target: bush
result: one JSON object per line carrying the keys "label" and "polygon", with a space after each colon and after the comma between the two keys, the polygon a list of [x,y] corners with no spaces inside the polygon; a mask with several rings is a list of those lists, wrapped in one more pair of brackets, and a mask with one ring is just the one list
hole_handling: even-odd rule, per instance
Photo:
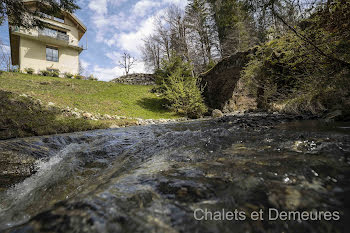
{"label": "bush", "polygon": [[99,80],[91,74],[87,79],[88,80],[95,81]]}
{"label": "bush", "polygon": [[33,74],[34,73],[34,69],[32,68],[25,68],[25,72],[28,74]]}
{"label": "bush", "polygon": [[202,91],[198,84],[198,78],[194,77],[183,77],[180,68],[175,72],[173,72],[171,76],[169,76],[167,80],[169,82],[163,84],[164,90],[163,94],[165,99],[170,103],[169,108],[177,112],[177,113],[185,115],[191,118],[197,118],[202,116],[208,110],[204,103],[202,96]]}
{"label": "bush", "polygon": [[[293,33],[287,33],[281,37],[265,43],[257,47],[256,52],[242,72],[242,82],[246,91],[256,97],[258,102],[258,107],[269,109],[274,109],[276,105],[280,106],[278,110],[293,113],[321,114],[337,105],[343,105],[349,97],[347,95],[350,91],[350,85],[348,85],[349,69],[336,61],[331,60],[315,51],[313,47],[298,37]],[[341,45],[350,48],[350,41],[345,42],[340,39],[338,40],[334,39],[332,34],[323,29],[310,29],[304,33],[310,33],[309,38],[313,36],[317,37],[317,46],[323,51],[327,51],[327,54],[336,54],[346,62],[350,62],[350,58],[337,51]]]}
{"label": "bush", "polygon": [[60,72],[58,72],[60,71],[55,69],[53,70],[43,70],[39,71],[39,74],[43,76],[55,77],[59,77]]}
{"label": "bush", "polygon": [[39,73],[40,75],[45,76],[50,76],[50,71],[46,70],[40,70]]}
{"label": "bush", "polygon": [[193,68],[189,62],[184,62],[181,57],[173,53],[169,60],[165,59],[163,59],[161,63],[161,67],[155,71],[155,75],[156,83],[157,84],[161,86],[163,83],[167,83],[167,79],[175,72],[179,69],[181,70],[181,74],[180,75],[184,77],[191,77],[193,72]]}
{"label": "bush", "polygon": [[79,79],[80,80],[84,79],[84,77],[78,74],[76,74],[75,76],[74,74],[74,79]]}
{"label": "bush", "polygon": [[64,75],[65,78],[72,79],[73,78],[73,74],[69,73],[70,72],[65,72]]}
{"label": "bush", "polygon": [[11,68],[10,67],[9,72],[17,73],[20,72],[20,71],[18,67],[16,68]]}
{"label": "bush", "polygon": [[50,73],[49,77],[50,76],[55,77],[59,77],[60,73],[59,70],[53,70],[49,71]]}

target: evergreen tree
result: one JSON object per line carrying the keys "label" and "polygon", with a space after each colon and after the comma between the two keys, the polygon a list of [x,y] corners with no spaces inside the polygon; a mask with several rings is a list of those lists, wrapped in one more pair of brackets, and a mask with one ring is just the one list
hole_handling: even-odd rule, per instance
{"label": "evergreen tree", "polygon": [[63,10],[71,13],[80,8],[76,4],[76,0],[59,0],[61,1],[53,0],[46,0],[36,1],[41,6],[34,10],[27,8],[22,0],[0,0],[0,25],[2,25],[5,20],[10,17],[11,24],[15,26],[19,26],[27,28],[31,28],[36,26],[43,27],[43,23],[40,19],[36,18],[42,16],[42,10],[44,10],[46,14],[53,15],[57,15]]}

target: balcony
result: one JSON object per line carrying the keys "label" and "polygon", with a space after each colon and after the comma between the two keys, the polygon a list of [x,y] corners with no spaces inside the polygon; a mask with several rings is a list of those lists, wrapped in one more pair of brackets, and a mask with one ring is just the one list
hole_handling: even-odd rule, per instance
{"label": "balcony", "polygon": [[85,49],[83,46],[79,45],[79,41],[77,40],[73,37],[71,37],[62,31],[46,27],[42,29],[26,29],[16,26],[10,26],[11,35],[12,34],[17,36],[21,36],[41,41],[45,43],[59,46],[63,46],[72,48],[79,51],[80,52]]}
{"label": "balcony", "polygon": [[69,36],[67,34],[54,30],[46,28],[39,30],[39,36],[43,36],[53,38],[58,40],[65,41],[67,43],[69,43]]}

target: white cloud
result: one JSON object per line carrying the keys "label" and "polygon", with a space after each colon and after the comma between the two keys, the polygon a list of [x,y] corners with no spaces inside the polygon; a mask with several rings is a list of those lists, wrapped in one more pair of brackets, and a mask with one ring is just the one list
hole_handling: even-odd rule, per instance
{"label": "white cloud", "polygon": [[120,50],[128,52],[137,57],[141,57],[141,53],[140,48],[143,44],[143,39],[154,31],[155,27],[154,22],[156,16],[151,16],[141,23],[137,30],[130,32],[124,32],[119,35],[116,42]]}
{"label": "white cloud", "polygon": [[[10,47],[10,46],[2,44],[1,45],[0,43],[0,48],[2,53],[9,54],[10,54],[10,50],[11,52]],[[1,40],[0,42],[1,43]]]}
{"label": "white cloud", "polygon": [[[132,5],[128,0],[89,0],[89,8],[93,13],[90,17],[91,23],[95,26],[92,30],[96,32],[96,41],[103,43],[112,50],[104,55],[111,60],[111,66],[103,67],[99,65],[92,66],[89,64],[82,64],[90,68],[91,72],[99,78],[99,80],[108,81],[125,74],[124,69],[117,66],[123,52],[127,52],[138,59],[138,61],[130,73],[145,73],[146,69],[144,64],[141,60],[141,53],[140,49],[143,44],[143,39],[154,31],[155,27],[154,20],[163,14],[168,6],[173,4],[183,8],[187,5],[187,0],[139,0]],[[125,8],[123,3],[131,5]],[[110,63],[105,61],[104,64]]]}
{"label": "white cloud", "polygon": [[79,59],[81,65],[84,70],[87,70],[90,65],[90,63],[82,59]]}
{"label": "white cloud", "polygon": [[157,8],[161,6],[161,4],[162,3],[153,1],[147,0],[141,0],[136,3],[133,8],[133,13],[135,17],[143,17],[153,9]]}
{"label": "white cloud", "polygon": [[107,14],[107,0],[91,0],[88,6],[91,10],[100,15]]}

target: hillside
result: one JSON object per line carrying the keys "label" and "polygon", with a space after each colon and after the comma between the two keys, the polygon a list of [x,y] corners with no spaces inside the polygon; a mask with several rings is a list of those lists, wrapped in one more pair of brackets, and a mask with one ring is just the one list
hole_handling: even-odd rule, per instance
{"label": "hillside", "polygon": [[0,139],[37,135],[41,135],[79,131],[102,128],[107,128],[113,126],[136,125],[136,120],[132,118],[153,119],[170,119],[179,118],[175,114],[167,110],[163,106],[164,104],[161,98],[150,92],[153,86],[135,86],[95,81],[58,78],[24,74],[3,72],[0,76]]}

